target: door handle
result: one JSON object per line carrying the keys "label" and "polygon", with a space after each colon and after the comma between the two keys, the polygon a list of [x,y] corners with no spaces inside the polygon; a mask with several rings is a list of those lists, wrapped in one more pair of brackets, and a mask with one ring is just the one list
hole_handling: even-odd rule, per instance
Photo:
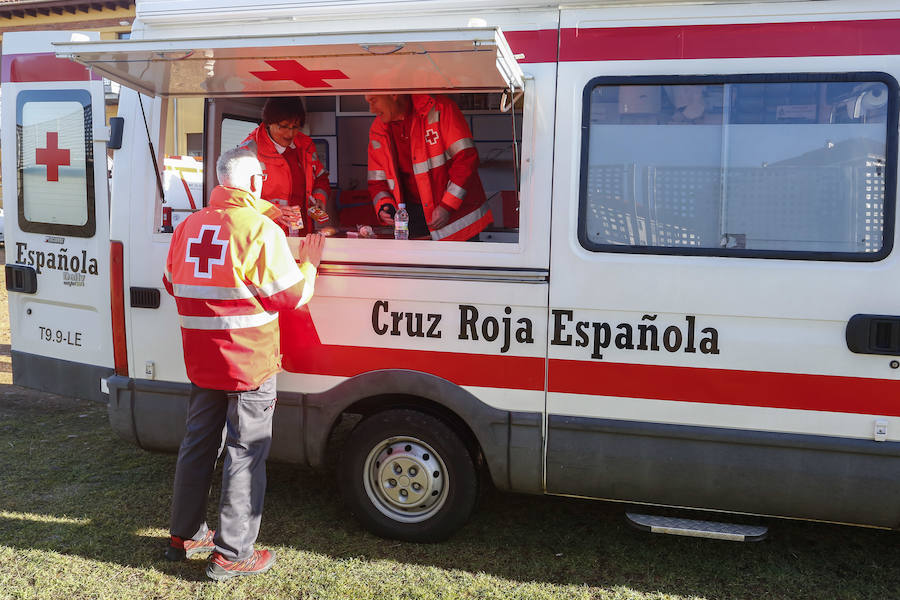
{"label": "door handle", "polygon": [[884,315],[858,314],[849,319],[846,329],[846,344],[853,353],[888,355],[900,356],[900,316]]}
{"label": "door handle", "polygon": [[29,294],[34,294],[37,290],[37,281],[36,272],[33,267],[21,265],[5,265],[6,289],[10,292],[17,292]]}

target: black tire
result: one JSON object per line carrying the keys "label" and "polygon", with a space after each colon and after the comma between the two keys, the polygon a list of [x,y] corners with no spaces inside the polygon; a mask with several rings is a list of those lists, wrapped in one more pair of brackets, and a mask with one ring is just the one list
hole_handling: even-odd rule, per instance
{"label": "black tire", "polygon": [[376,414],[360,422],[350,434],[344,446],[338,470],[339,484],[344,502],[365,528],[378,536],[412,542],[434,542],[446,539],[465,523],[473,511],[478,494],[478,478],[472,458],[459,436],[440,419],[417,411],[396,409]]}

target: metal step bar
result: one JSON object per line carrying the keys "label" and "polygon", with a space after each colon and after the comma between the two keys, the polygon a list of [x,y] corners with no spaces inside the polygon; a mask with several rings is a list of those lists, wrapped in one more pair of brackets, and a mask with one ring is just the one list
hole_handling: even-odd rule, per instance
{"label": "metal step bar", "polygon": [[749,541],[761,541],[766,537],[768,530],[767,526],[748,525],[654,515],[626,512],[626,517],[631,525],[640,530],[648,532],[742,542]]}

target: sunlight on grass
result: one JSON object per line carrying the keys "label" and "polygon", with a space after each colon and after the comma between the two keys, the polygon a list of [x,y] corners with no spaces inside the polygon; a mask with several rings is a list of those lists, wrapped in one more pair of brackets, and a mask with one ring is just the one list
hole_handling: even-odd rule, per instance
{"label": "sunlight on grass", "polygon": [[157,539],[164,538],[168,538],[169,534],[168,530],[161,528],[146,527],[142,528],[139,528],[134,531],[134,535],[145,538],[153,538]]}
{"label": "sunlight on grass", "polygon": [[70,524],[79,525],[90,525],[91,519],[52,516],[52,515],[19,512],[13,512],[0,510],[0,519],[20,520],[38,523]]}

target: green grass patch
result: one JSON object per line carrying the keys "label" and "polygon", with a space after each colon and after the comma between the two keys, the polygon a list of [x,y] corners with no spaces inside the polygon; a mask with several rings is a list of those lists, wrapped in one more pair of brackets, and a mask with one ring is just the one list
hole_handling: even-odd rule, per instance
{"label": "green grass patch", "polygon": [[[448,542],[430,546],[379,539],[362,530],[341,505],[332,471],[316,472],[278,464],[269,464],[269,487],[259,543],[278,552],[278,563],[269,574],[216,584],[205,579],[205,556],[174,564],[163,561],[175,456],[148,453],[119,440],[109,428],[103,405],[0,386],[0,599],[104,599],[257,598],[294,600],[357,599],[610,599],[645,600],[710,598],[749,599],[884,599],[900,597],[900,544],[894,532],[787,521],[772,521],[769,540],[748,544],[646,535],[625,525],[623,505],[547,497],[517,496],[487,491],[470,523]],[[215,523],[216,489],[210,507],[211,525]]]}

